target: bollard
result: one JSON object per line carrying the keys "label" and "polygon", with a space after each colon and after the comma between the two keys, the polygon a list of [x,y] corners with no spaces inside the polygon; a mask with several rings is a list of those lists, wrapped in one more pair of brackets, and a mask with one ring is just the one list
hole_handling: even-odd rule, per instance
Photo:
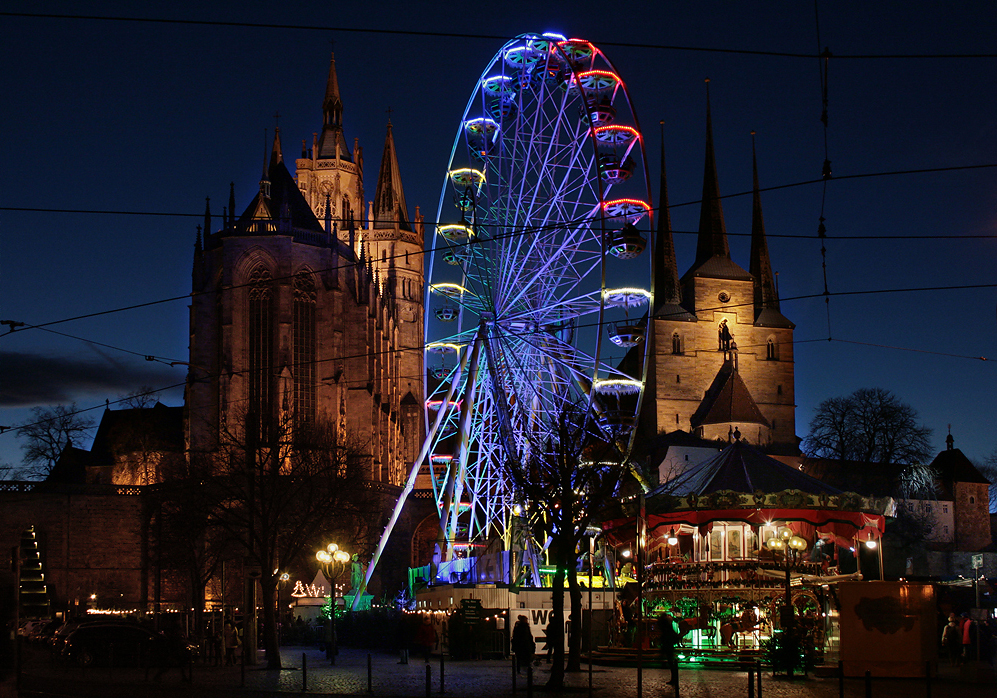
{"label": "bollard", "polygon": [[367,691],[369,694],[373,694],[372,683],[372,657],[371,653],[368,653],[367,658]]}
{"label": "bollard", "polygon": [[931,664],[930,660],[925,662],[925,671],[926,693],[926,698],[931,698],[932,694],[931,687]]}
{"label": "bollard", "polygon": [[748,698],[754,698],[754,683],[755,679],[754,672],[754,667],[751,665],[749,665],[748,670]]}
{"label": "bollard", "polygon": [[425,667],[426,671],[425,686],[425,690],[426,698],[431,698],[431,665],[427,663]]}
{"label": "bollard", "polygon": [[865,698],[872,698],[872,690],[871,671],[866,670],[865,675]]}
{"label": "bollard", "polygon": [[762,698],[762,667],[760,661],[756,661],[756,692],[757,698]]}
{"label": "bollard", "polygon": [[845,684],[844,680],[843,661],[839,659],[838,664],[838,668],[839,698],[844,698]]}
{"label": "bollard", "polygon": [[440,664],[440,689],[439,693],[444,695],[445,691],[445,676],[444,653],[441,645]]}
{"label": "bollard", "polygon": [[303,693],[307,691],[307,655],[303,651],[302,656],[302,685],[301,690]]}
{"label": "bollard", "polygon": [[533,698],[533,666],[531,662],[527,668],[527,698]]}

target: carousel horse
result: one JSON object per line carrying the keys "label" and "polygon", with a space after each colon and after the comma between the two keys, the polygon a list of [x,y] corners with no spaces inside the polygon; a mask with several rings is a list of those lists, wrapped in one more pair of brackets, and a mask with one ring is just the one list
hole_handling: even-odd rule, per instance
{"label": "carousel horse", "polygon": [[699,616],[681,618],[678,622],[678,633],[683,637],[693,630],[704,630],[710,627],[710,621],[712,613],[711,607],[705,603],[699,606]]}
{"label": "carousel horse", "polygon": [[730,647],[735,647],[735,635],[739,633],[752,632],[762,623],[762,619],[758,617],[753,608],[749,608],[742,612],[737,618],[722,624],[720,628],[721,643]]}

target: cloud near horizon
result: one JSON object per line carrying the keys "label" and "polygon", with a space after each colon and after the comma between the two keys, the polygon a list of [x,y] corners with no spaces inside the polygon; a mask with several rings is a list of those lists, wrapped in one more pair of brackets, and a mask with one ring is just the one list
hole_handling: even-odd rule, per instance
{"label": "cloud near horizon", "polygon": [[88,397],[116,400],[120,395],[136,391],[145,384],[157,389],[183,382],[185,367],[173,368],[165,365],[136,361],[120,361],[104,357],[100,361],[73,356],[48,356],[19,352],[0,352],[0,368],[4,377],[0,387],[0,408],[21,408],[68,403]]}

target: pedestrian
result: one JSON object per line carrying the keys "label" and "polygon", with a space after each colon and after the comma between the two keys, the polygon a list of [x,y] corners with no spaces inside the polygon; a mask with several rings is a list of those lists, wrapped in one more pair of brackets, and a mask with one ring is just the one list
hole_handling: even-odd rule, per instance
{"label": "pedestrian", "polygon": [[424,651],[426,664],[430,661],[430,655],[437,642],[437,634],[430,615],[423,615],[422,621],[416,632],[415,639],[415,643]]}
{"label": "pedestrian", "polygon": [[666,683],[678,687],[678,667],[677,656],[675,648],[680,640],[680,636],[674,625],[673,620],[667,611],[663,611],[658,618],[658,627],[660,635],[660,646],[663,665],[668,667],[671,673],[670,680]]}
{"label": "pedestrian", "polygon": [[554,649],[555,640],[562,639],[559,637],[562,633],[557,632],[553,619],[552,618],[544,630],[544,648],[546,651],[545,663],[549,665],[551,662]]}
{"label": "pedestrian", "polygon": [[225,655],[225,665],[229,666],[237,663],[236,656],[236,651],[241,643],[237,630],[231,621],[227,619],[222,632],[222,638]]}
{"label": "pedestrian", "polygon": [[954,667],[959,665],[962,648],[962,642],[959,630],[959,626],[953,613],[949,618],[949,621],[944,628],[941,639],[943,651],[949,658],[951,665]]}
{"label": "pedestrian", "polygon": [[517,674],[521,673],[524,667],[529,667],[535,651],[535,643],[529,623],[527,615],[519,615],[513,630],[511,644],[511,648],[516,658],[517,664]]}
{"label": "pedestrian", "polygon": [[396,642],[399,652],[399,659],[398,664],[409,664],[409,648],[410,642],[409,621],[408,616],[405,612],[401,612],[397,620],[396,631]]}

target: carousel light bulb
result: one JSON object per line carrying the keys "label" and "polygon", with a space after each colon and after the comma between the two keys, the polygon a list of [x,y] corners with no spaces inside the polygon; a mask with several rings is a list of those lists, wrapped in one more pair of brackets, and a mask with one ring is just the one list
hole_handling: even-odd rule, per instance
{"label": "carousel light bulb", "polygon": [[800,551],[804,550],[807,546],[807,541],[803,538],[799,536],[794,535],[788,542],[789,547],[795,550]]}
{"label": "carousel light bulb", "polygon": [[669,533],[667,540],[668,545],[672,546],[677,544],[678,540],[674,532],[673,528]]}
{"label": "carousel light bulb", "polygon": [[869,549],[875,549],[877,546],[877,541],[873,539],[870,538],[869,540],[865,541],[865,546]]}

